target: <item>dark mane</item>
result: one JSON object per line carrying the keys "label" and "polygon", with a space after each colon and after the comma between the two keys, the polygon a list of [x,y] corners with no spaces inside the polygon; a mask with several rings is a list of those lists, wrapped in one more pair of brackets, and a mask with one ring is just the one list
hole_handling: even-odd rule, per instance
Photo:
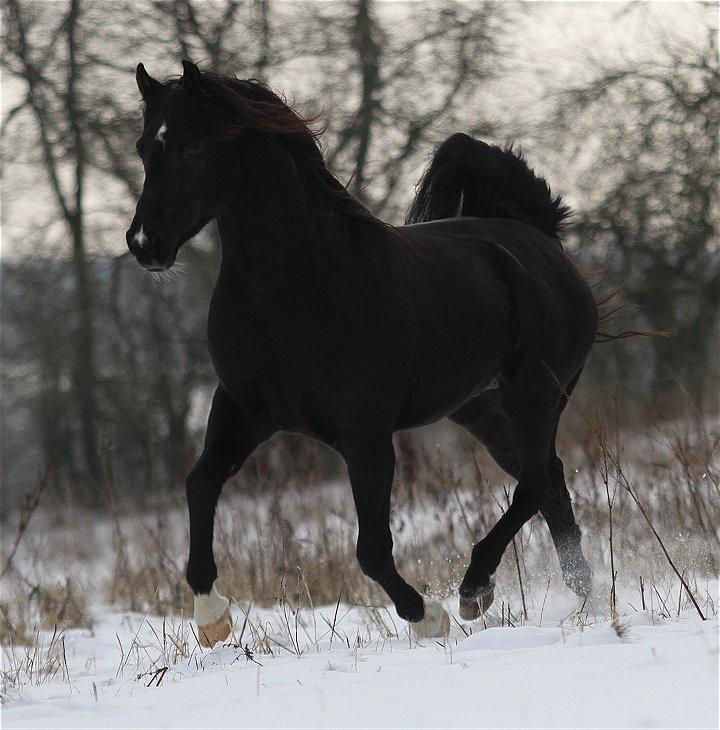
{"label": "dark mane", "polygon": [[338,215],[352,222],[366,224],[387,231],[394,231],[392,227],[372,215],[346,188],[326,166],[319,141],[325,127],[315,131],[308,126],[319,121],[320,115],[304,118],[267,86],[256,79],[241,79],[203,71],[202,76],[205,97],[201,99],[186,93],[178,80],[165,81],[165,88],[180,96],[184,102],[175,108],[187,129],[194,129],[199,135],[221,139],[236,139],[246,130],[279,135],[283,138],[306,182],[317,211],[322,215]]}

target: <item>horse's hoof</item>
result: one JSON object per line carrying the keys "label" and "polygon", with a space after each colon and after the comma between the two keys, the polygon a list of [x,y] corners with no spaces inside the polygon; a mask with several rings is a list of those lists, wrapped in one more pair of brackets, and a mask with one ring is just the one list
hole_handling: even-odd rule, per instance
{"label": "horse's hoof", "polygon": [[494,585],[490,585],[486,590],[479,592],[474,597],[467,597],[460,594],[459,608],[459,612],[462,619],[466,621],[474,621],[481,617],[490,607],[494,600]]}
{"label": "horse's hoof", "polygon": [[216,621],[206,626],[198,626],[199,640],[200,645],[211,649],[216,643],[225,641],[229,636],[232,630],[233,622],[229,609],[227,609],[223,615]]}
{"label": "horse's hoof", "polygon": [[207,594],[194,594],[194,616],[198,629],[198,636],[200,644],[205,647],[212,647],[215,643],[226,640],[232,629],[232,620],[229,608],[229,601],[226,597],[219,595],[213,586]]}
{"label": "horse's hoof", "polygon": [[412,635],[416,641],[427,638],[440,638],[445,637],[449,634],[450,626],[450,620],[449,616],[440,603],[433,600],[425,599],[424,604],[424,616],[420,621],[410,624]]}

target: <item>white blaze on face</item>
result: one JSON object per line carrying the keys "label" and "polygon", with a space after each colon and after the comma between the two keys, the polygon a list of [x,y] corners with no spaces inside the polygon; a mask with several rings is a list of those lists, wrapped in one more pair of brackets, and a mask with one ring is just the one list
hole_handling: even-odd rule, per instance
{"label": "white blaze on face", "polygon": [[142,223],[139,230],[135,235],[134,238],[135,243],[141,248],[144,246],[147,241],[147,237],[144,231],[144,226]]}
{"label": "white blaze on face", "polygon": [[167,125],[164,120],[161,125],[158,129],[155,137],[157,141],[161,143],[163,150],[165,147],[165,135],[168,129]]}

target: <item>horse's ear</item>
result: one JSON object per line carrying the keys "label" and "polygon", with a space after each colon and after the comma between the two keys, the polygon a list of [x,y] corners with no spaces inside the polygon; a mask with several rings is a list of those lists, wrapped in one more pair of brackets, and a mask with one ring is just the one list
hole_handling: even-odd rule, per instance
{"label": "horse's ear", "polygon": [[136,69],[136,81],[144,103],[148,103],[159,91],[162,88],[162,84],[148,74],[143,64],[139,63]]}
{"label": "horse's ear", "polygon": [[205,95],[202,77],[200,70],[195,64],[188,60],[182,60],[183,72],[181,83],[187,92],[199,97]]}

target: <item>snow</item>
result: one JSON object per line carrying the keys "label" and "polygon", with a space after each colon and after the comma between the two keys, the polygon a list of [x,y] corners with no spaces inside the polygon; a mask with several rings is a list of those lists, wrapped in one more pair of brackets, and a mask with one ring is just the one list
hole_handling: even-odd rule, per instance
{"label": "snow", "polygon": [[[304,611],[296,618],[287,610],[250,610],[242,643],[258,646],[258,637],[265,637],[266,653],[246,651],[230,644],[201,651],[184,621],[105,611],[92,631],[72,630],[63,635],[67,668],[65,678],[64,661],[54,678],[3,690],[7,698],[1,714],[3,728],[176,727],[652,727],[714,728],[718,726],[718,621],[704,621],[686,610],[671,620],[644,611],[586,626],[580,613],[566,621],[546,620],[541,625],[487,627],[455,622],[447,641],[429,640],[413,645],[407,631],[391,609],[378,609],[374,624],[365,609],[333,605]],[[234,606],[237,636],[246,620],[242,609]],[[42,636],[47,655],[51,635]],[[4,671],[10,669],[10,658],[4,655]],[[445,607],[453,612],[454,604],[446,600]]]}
{"label": "snow", "polygon": [[[216,520],[217,555],[234,555],[220,571],[219,591],[234,597],[254,595],[265,606],[283,597],[288,602],[266,608],[233,602],[234,642],[210,650],[199,648],[190,624],[178,612],[192,600],[181,573],[188,543],[185,507],[167,507],[161,513],[125,513],[113,518],[76,511],[59,521],[52,512],[37,513],[14,560],[19,573],[0,582],[0,616],[12,629],[2,649],[1,727],[718,727],[718,606],[720,597],[712,533],[690,531],[682,520],[665,519],[684,473],[664,467],[640,476],[645,503],[663,528],[662,537],[707,621],[703,621],[635,507],[620,489],[613,505],[614,551],[611,560],[603,482],[591,479],[587,471],[573,477],[586,549],[595,570],[594,593],[585,605],[564,586],[548,532],[540,520],[531,521],[517,537],[518,561],[510,548],[498,570],[495,603],[483,622],[463,623],[458,616],[457,590],[469,558],[470,530],[480,530],[498,516],[489,486],[479,502],[472,473],[448,495],[428,489],[423,498],[395,505],[392,518],[396,555],[408,580],[440,601],[451,615],[451,636],[417,643],[391,606],[367,604],[383,599],[353,565],[356,524],[349,485],[339,483],[281,493],[226,495]],[[60,608],[42,614],[35,586],[61,598],[71,584],[79,600],[78,618],[66,625],[94,627],[38,634],[37,646],[16,643],[27,638],[32,642],[33,626],[52,626]],[[288,580],[276,588],[261,581],[253,588],[249,576],[255,567]],[[277,531],[292,525],[288,559],[273,544]],[[121,612],[130,606],[174,613],[165,619],[149,614]],[[634,462],[669,463],[649,450]],[[318,606],[339,593],[348,604]],[[170,567],[152,572],[160,554]],[[126,573],[116,567],[120,558],[134,569]],[[293,569],[310,577],[293,583]],[[705,505],[714,506],[710,483]],[[0,545],[13,539],[6,529]]]}

